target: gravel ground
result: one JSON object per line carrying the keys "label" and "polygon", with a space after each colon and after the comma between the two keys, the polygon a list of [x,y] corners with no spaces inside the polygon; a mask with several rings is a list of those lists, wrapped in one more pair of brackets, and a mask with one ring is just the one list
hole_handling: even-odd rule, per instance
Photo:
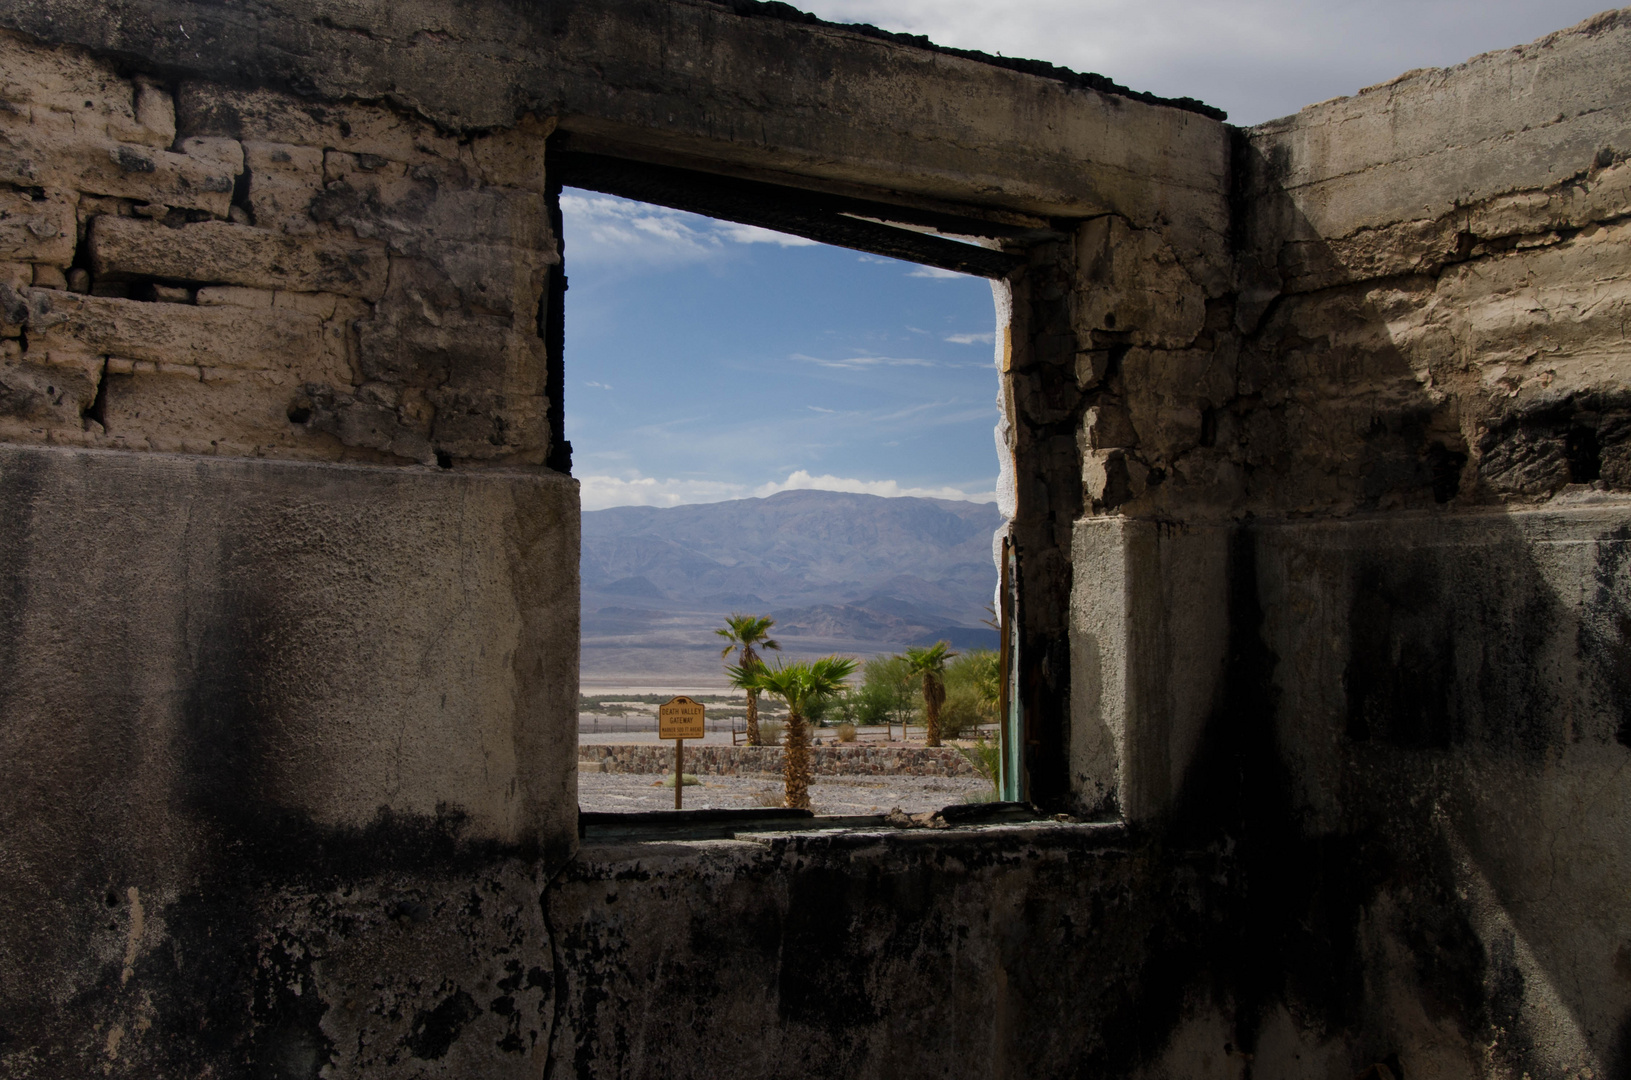
{"label": "gravel ground", "polygon": [[[909,813],[921,813],[975,800],[990,793],[991,785],[982,778],[892,776],[832,777],[814,777],[810,789],[812,807],[817,814],[846,815],[880,814],[897,807]],[[586,811],[617,812],[673,809],[673,789],[661,786],[662,777],[653,774],[605,773],[579,773],[579,807]],[[701,776],[702,784],[684,788],[685,809],[740,808],[780,805],[783,788],[780,778]]]}

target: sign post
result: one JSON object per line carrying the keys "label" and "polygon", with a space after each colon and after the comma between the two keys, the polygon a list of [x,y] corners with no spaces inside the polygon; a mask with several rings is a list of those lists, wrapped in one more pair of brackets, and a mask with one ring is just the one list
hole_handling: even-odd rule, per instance
{"label": "sign post", "polygon": [[658,734],[660,739],[675,739],[675,762],[674,769],[675,791],[675,810],[682,809],[683,773],[683,743],[686,738],[701,739],[705,736],[705,707],[689,697],[677,696],[658,708]]}

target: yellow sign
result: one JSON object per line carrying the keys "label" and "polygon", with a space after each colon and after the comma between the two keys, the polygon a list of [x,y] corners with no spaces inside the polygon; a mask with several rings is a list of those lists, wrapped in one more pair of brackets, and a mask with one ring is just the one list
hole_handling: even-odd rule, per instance
{"label": "yellow sign", "polygon": [[659,739],[702,739],[705,735],[705,710],[703,705],[686,696],[679,696],[658,707]]}

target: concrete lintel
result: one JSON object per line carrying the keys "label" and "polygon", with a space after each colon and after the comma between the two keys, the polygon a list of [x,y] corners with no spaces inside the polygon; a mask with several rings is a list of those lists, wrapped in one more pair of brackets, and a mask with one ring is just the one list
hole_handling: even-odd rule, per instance
{"label": "concrete lintel", "polygon": [[137,0],[114,19],[106,5],[64,0],[18,0],[0,12],[0,24],[47,40],[118,53],[169,75],[272,86],[321,99],[390,100],[456,131],[511,127],[526,113],[561,117],[562,129],[623,140],[655,150],[699,154],[723,167],[758,168],[1047,215],[1080,216],[1117,211],[1145,224],[1161,218],[1201,232],[1224,231],[1229,131],[1221,122],[1190,111],[1091,90],[834,26],[737,15],[723,5],[668,0],[562,1],[529,7],[489,0],[449,7],[419,1],[357,8],[319,0],[281,0],[255,5],[175,0]]}

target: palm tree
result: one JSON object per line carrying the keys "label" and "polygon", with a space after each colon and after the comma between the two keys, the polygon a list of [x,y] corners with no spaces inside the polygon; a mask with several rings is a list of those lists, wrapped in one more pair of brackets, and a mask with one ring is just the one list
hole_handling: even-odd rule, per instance
{"label": "palm tree", "polygon": [[809,731],[804,714],[811,699],[836,693],[858,666],[853,659],[830,656],[814,661],[799,661],[783,664],[774,669],[760,665],[750,672],[737,666],[729,669],[732,678],[782,698],[787,704],[789,715],[784,741],[785,806],[808,809],[810,805],[808,789],[810,780]]}
{"label": "palm tree", "polygon": [[942,640],[931,646],[907,648],[904,657],[912,674],[921,677],[927,732],[927,746],[940,747],[940,707],[945,702],[944,671],[945,662],[958,654],[951,650],[948,642]]}
{"label": "palm tree", "polygon": [[[737,667],[746,673],[762,668],[763,662],[756,648],[780,650],[779,643],[768,638],[768,633],[775,620],[769,617],[734,613],[726,618],[726,626],[714,631],[728,642],[722,652],[722,658],[728,658],[734,649],[738,652]],[[746,710],[747,744],[751,746],[762,745],[758,725],[757,690],[733,678],[733,685],[746,691]]]}

